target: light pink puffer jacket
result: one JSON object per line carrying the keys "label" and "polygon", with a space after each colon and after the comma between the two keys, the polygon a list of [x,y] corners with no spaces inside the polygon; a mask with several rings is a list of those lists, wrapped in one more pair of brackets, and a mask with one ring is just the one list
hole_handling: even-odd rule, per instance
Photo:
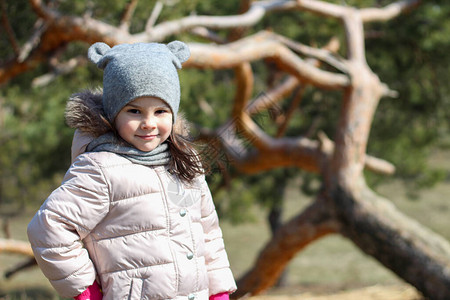
{"label": "light pink puffer jacket", "polygon": [[[105,299],[205,299],[214,294],[235,291],[236,287],[230,268],[210,191],[203,176],[199,177],[191,184],[187,185],[168,173],[163,166],[151,167],[135,164],[120,156],[109,152],[81,153],[75,160],[66,174],[62,185],[51,194],[28,225],[28,235],[39,266],[57,291],[64,297],[73,297],[84,291],[96,278],[100,281]],[[87,139],[80,137],[79,142],[84,143]]]}
{"label": "light pink puffer jacket", "polygon": [[28,235],[39,266],[55,288],[62,296],[71,297],[78,295],[92,283],[98,274],[105,299],[189,299],[206,299],[212,294],[235,291],[235,284],[230,269],[217,216],[208,187],[203,177],[197,179],[190,187],[183,184],[162,167],[148,167],[131,163],[127,159],[112,153],[101,152],[81,154],[68,171],[61,186],[51,194],[29,224]]}

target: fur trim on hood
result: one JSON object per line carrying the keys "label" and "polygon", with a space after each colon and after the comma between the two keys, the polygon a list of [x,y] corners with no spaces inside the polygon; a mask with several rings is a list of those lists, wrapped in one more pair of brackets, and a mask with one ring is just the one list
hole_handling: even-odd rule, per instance
{"label": "fur trim on hood", "polygon": [[[89,135],[95,138],[113,130],[112,125],[107,121],[102,105],[102,98],[103,94],[101,89],[94,90],[96,91],[86,90],[72,95],[69,100],[66,106],[65,117],[67,125],[72,128],[78,129],[84,133]],[[188,123],[182,114],[178,113],[176,121],[173,127],[174,133],[186,136],[189,134],[189,127]]]}
{"label": "fur trim on hood", "polygon": [[94,137],[100,136],[108,132],[114,130],[105,118],[102,106],[102,91],[100,90],[92,91],[86,90],[79,93],[73,94],[70,98],[66,106],[65,117],[67,125],[72,128],[78,129]]}

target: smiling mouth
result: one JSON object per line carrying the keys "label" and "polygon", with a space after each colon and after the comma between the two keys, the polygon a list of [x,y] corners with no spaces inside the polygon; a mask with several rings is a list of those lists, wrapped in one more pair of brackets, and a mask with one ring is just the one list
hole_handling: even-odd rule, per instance
{"label": "smiling mouth", "polygon": [[140,136],[142,135],[137,135],[137,137],[141,138],[139,139],[148,140],[152,140],[156,138],[158,136],[156,135],[146,135]]}

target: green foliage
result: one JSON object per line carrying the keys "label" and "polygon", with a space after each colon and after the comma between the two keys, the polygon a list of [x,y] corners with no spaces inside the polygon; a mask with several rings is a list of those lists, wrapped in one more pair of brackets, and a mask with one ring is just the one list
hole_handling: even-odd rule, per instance
{"label": "green foliage", "polygon": [[[9,18],[10,25],[13,28],[15,37],[18,41],[18,43],[22,44],[26,42],[27,38],[33,33],[33,26],[37,19],[29,4],[29,1],[25,0],[18,0],[14,1],[9,1],[5,4],[6,8],[6,12]],[[2,26],[1,31],[0,38],[0,62],[11,58],[14,56],[14,52],[10,42]],[[20,26],[18,26],[18,22],[20,19]]]}
{"label": "green foliage", "polygon": [[[229,71],[224,71],[216,72],[211,70],[184,69],[179,73],[181,84],[181,99],[180,108],[190,122],[201,125],[208,128],[216,128],[229,117],[234,94],[233,72]],[[192,134],[197,135],[194,131]]]}
{"label": "green foliage", "polygon": [[4,114],[4,128],[1,132],[2,147],[0,155],[0,161],[1,197],[2,203],[36,201],[37,188],[42,184],[48,183],[53,177],[61,162],[61,157],[67,156],[68,150],[60,140],[62,132],[57,128],[64,128],[63,113],[60,102],[54,100],[58,98],[49,97],[52,101],[43,101],[38,98],[42,96],[31,92],[25,94],[17,86],[10,88],[1,96],[4,102],[1,108]]}
{"label": "green foliage", "polygon": [[450,31],[450,6],[440,1],[427,1],[409,14],[401,16],[387,23],[369,25],[366,31],[371,38],[367,39],[367,56],[369,63],[382,81],[387,82],[390,87],[399,92],[399,99],[385,99],[380,104],[373,124],[371,139],[369,145],[369,153],[382,157],[396,164],[398,170],[397,175],[416,188],[429,187],[439,180],[443,179],[445,174],[444,170],[432,169],[426,165],[431,148],[439,147],[439,142],[449,135],[450,123],[450,96],[449,75],[450,57],[448,53],[448,42]]}
{"label": "green foliage", "polygon": [[[25,204],[40,203],[48,196],[49,192],[59,184],[63,175],[70,163],[70,150],[73,131],[65,125],[64,112],[66,102],[71,93],[78,91],[87,85],[85,80],[90,77],[85,68],[79,68],[72,74],[66,77],[60,77],[55,82],[43,89],[34,89],[29,86],[29,81],[24,85],[24,78],[17,77],[7,88],[1,91],[0,96],[1,127],[0,134],[1,147],[0,152],[0,204],[5,205],[14,204],[13,207],[20,207]],[[26,74],[26,78],[32,78],[34,74]]]}

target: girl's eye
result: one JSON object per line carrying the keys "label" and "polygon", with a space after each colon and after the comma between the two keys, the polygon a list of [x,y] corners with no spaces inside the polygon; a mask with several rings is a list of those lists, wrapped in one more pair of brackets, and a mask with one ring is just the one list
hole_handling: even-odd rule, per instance
{"label": "girl's eye", "polygon": [[160,109],[155,112],[157,114],[161,114],[169,112],[165,109]]}
{"label": "girl's eye", "polygon": [[134,114],[138,114],[141,112],[137,109],[129,109],[128,112]]}

